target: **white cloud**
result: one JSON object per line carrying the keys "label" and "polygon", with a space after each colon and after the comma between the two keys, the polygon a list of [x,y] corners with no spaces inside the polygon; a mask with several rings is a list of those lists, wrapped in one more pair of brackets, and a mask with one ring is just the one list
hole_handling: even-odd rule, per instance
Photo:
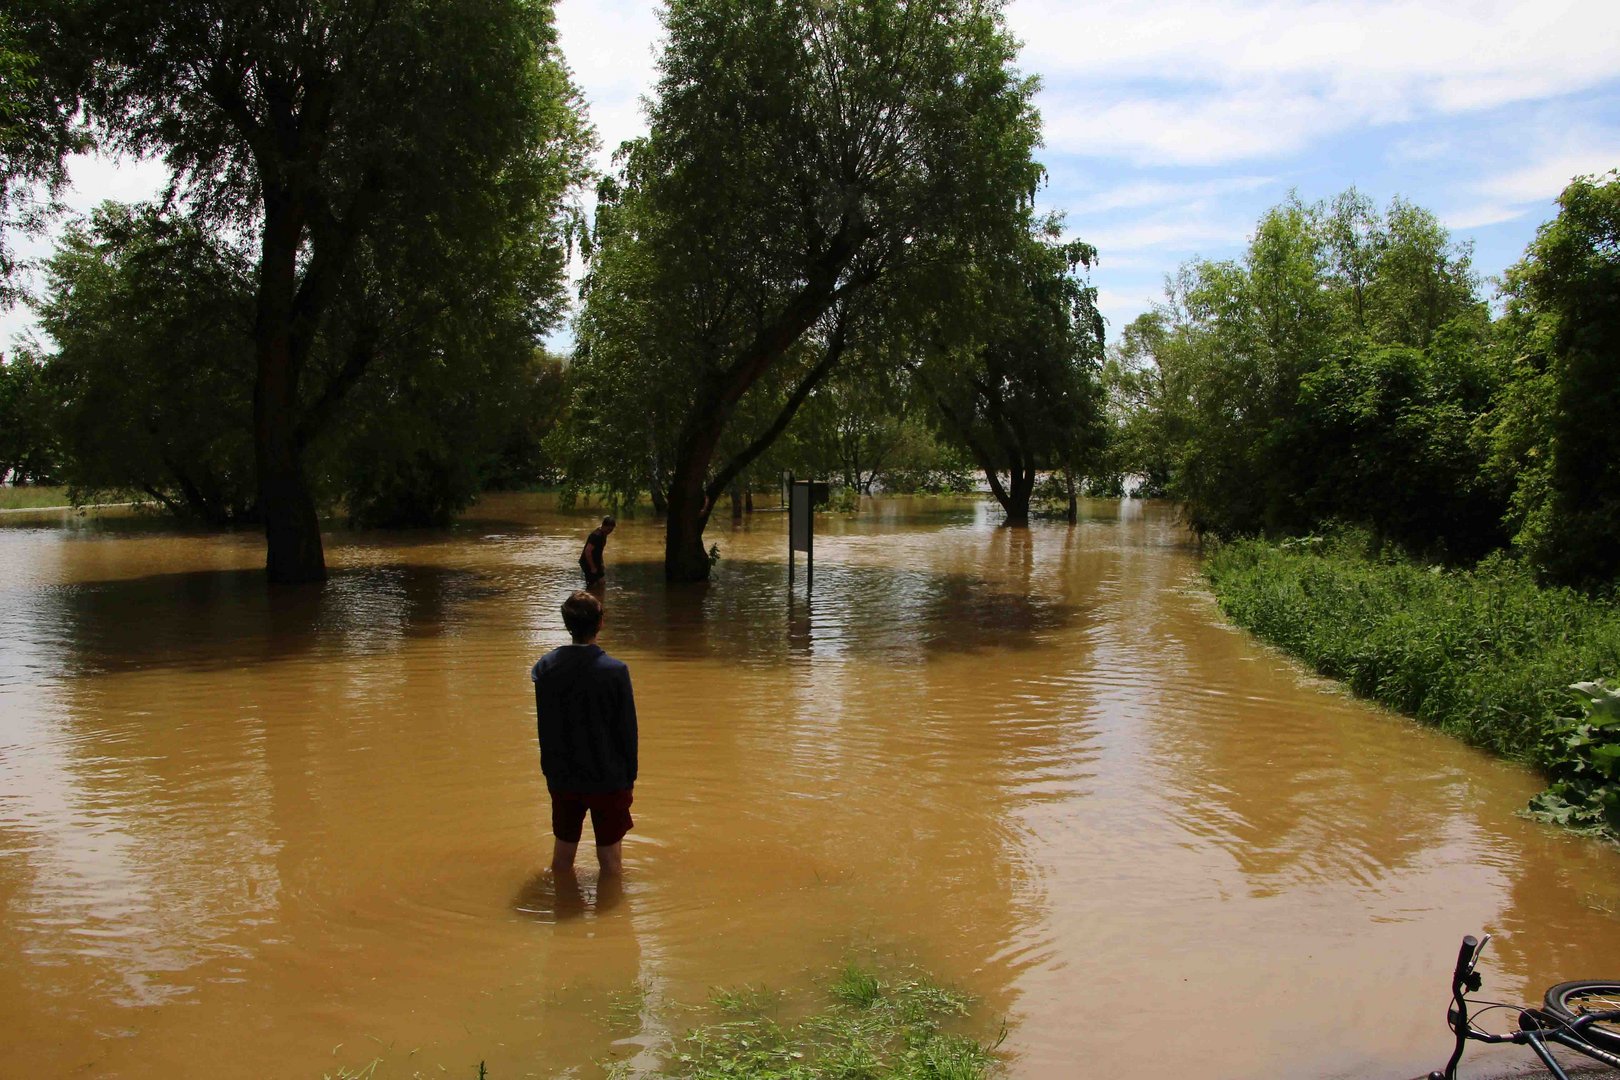
{"label": "white cloud", "polygon": [[1576,176],[1601,175],[1620,166],[1620,132],[1580,128],[1553,130],[1543,129],[1537,134],[1521,137],[1520,152],[1512,154],[1513,166],[1483,175],[1460,187],[1461,204],[1442,213],[1442,221],[1451,229],[1473,229],[1515,220],[1533,212],[1548,217],[1553,201]]}
{"label": "white cloud", "polygon": [[602,145],[597,165],[606,170],[613,152],[624,141],[644,133],[647,127],[640,106],[640,97],[650,94],[656,78],[656,49],[662,33],[657,5],[646,0],[561,0],[556,9],[559,44],[585,97]]}
{"label": "white cloud", "polygon": [[1072,221],[1073,230],[1079,237],[1096,246],[1105,266],[1109,265],[1110,254],[1117,253],[1133,262],[1144,259],[1147,252],[1161,252],[1177,258],[1201,248],[1227,248],[1244,243],[1253,222],[1247,218],[1238,222],[1198,204],[1175,206],[1156,214],[1102,222],[1096,225]]}
{"label": "white cloud", "polygon": [[1142,181],[1120,184],[1100,191],[1077,193],[1069,205],[1076,215],[1095,214],[1124,209],[1184,204],[1253,191],[1275,183],[1273,178],[1261,176],[1238,176],[1211,180],[1186,182]]}
{"label": "white cloud", "polygon": [[1538,159],[1535,163],[1491,178],[1478,185],[1481,191],[1510,202],[1546,201],[1555,198],[1576,176],[1601,174],[1620,166],[1620,144],[1605,149],[1579,150],[1567,152],[1555,157]]}
{"label": "white cloud", "polygon": [[128,157],[84,154],[72,157],[68,164],[71,186],[64,200],[72,211],[85,213],[107,200],[129,203],[150,200],[159,196],[169,180],[168,169],[161,160]]}
{"label": "white cloud", "polygon": [[1097,307],[1107,323],[1109,341],[1116,340],[1126,324],[1164,300],[1162,284],[1157,289],[1144,284],[1136,288],[1099,288]]}
{"label": "white cloud", "polygon": [[1620,4],[1583,0],[1552,4],[1503,0],[1465,5],[1435,0],[1286,4],[1273,0],[1157,5],[1150,9],[1117,0],[1079,7],[1060,0],[1018,0],[1008,9],[1009,22],[1026,43],[1023,65],[1045,77],[1044,106],[1052,145],[1067,152],[1126,157],[1139,163],[1203,164],[1279,156],[1345,129],[1546,99],[1613,82],[1620,48]]}
{"label": "white cloud", "polygon": [[[1620,9],[1605,0],[1457,2],[1453,0],[1389,0],[1300,3],[1256,0],[1210,3],[1191,0],[1145,6],[1125,0],[1109,0],[1081,6],[1062,0],[1017,0],[1008,10],[1009,25],[1025,40],[1026,67],[1057,77],[1091,81],[1148,78],[1235,84],[1274,77],[1310,80],[1357,91],[1394,81],[1425,89],[1450,108],[1471,108],[1542,95],[1550,85],[1566,91],[1613,78],[1613,57],[1620,53]],[[1496,90],[1482,95],[1482,80],[1497,79]]]}

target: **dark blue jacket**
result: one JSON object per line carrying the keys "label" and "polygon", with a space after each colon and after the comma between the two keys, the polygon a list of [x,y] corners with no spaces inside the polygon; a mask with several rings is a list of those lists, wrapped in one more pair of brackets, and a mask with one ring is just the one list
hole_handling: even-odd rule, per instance
{"label": "dark blue jacket", "polygon": [[530,670],[536,694],[537,726],[542,768],[551,792],[595,793],[631,789],[637,777],[637,719],[627,665],[607,655],[599,646],[560,646],[544,656]]}

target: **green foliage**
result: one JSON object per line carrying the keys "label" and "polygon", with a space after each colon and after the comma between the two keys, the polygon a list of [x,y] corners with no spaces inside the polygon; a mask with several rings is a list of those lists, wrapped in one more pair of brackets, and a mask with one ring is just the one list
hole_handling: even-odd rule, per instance
{"label": "green foliage", "polygon": [[1614,581],[1620,568],[1620,428],[1609,419],[1620,409],[1620,171],[1573,181],[1561,195],[1559,216],[1541,229],[1522,260],[1505,274],[1508,308],[1503,332],[1511,355],[1511,376],[1494,419],[1495,459],[1499,475],[1514,482],[1511,519],[1516,543],[1552,581],[1590,585]]}
{"label": "green foliage", "polygon": [[8,357],[0,357],[0,482],[43,484],[55,483],[58,476],[61,455],[55,430],[55,396],[49,386],[45,362],[32,349],[20,349]]}
{"label": "green foliage", "polygon": [[445,526],[484,489],[527,485],[545,480],[552,472],[541,441],[555,423],[562,404],[562,376],[557,361],[534,349],[523,333],[501,339],[494,333],[482,336],[483,348],[462,341],[444,345],[435,333],[427,339],[442,350],[397,354],[380,361],[340,410],[345,420],[318,446],[315,463],[332,498],[343,505],[351,522],[360,527]]}
{"label": "green foliage", "polygon": [[1382,214],[1352,188],[1329,203],[1306,205],[1294,199],[1265,214],[1241,262],[1189,262],[1172,283],[1168,304],[1131,324],[1106,365],[1112,437],[1107,473],[1142,475],[1149,493],[1164,491],[1182,500],[1194,528],[1223,537],[1305,532],[1333,520],[1354,521],[1412,549],[1459,557],[1477,556],[1501,542],[1502,485],[1482,476],[1489,447],[1477,431],[1502,376],[1489,351],[1487,315],[1478,301],[1468,248],[1455,246],[1431,213],[1396,199]]}
{"label": "green foliage", "polygon": [[31,71],[37,62],[36,58],[21,49],[11,20],[5,13],[0,13],[0,148],[8,149],[21,135],[16,129],[17,118],[27,109],[27,93],[37,82]]}
{"label": "green foliage", "polygon": [[0,13],[0,309],[19,300],[22,295],[15,280],[16,258],[10,243],[14,235],[40,231],[53,208],[53,196],[67,183],[66,156],[85,147],[82,137],[73,129],[74,103],[57,98],[24,29],[9,9]]}
{"label": "green foliage", "polygon": [[1538,749],[1560,721],[1561,687],[1620,670],[1620,607],[1567,589],[1540,587],[1526,569],[1498,555],[1469,571],[1446,571],[1389,555],[1368,557],[1366,536],[1349,533],[1331,540],[1313,539],[1275,545],[1249,540],[1218,546],[1206,561],[1206,572],[1223,610],[1236,622],[1308,663],[1319,674],[1346,682],[1352,690],[1475,744],[1519,760],[1539,762]]}
{"label": "green foliage", "polygon": [[762,1012],[747,1016],[749,1001],[739,995],[726,1001],[733,1019],[690,1032],[679,1045],[668,1075],[686,1080],[848,1080],[983,1080],[997,1065],[991,1049],[973,1040],[941,1030],[944,1022],[967,1015],[968,998],[919,978],[884,981],[872,973],[853,966],[842,972],[832,989],[834,1004],[788,1027]]}
{"label": "green foliage", "polygon": [[[255,516],[252,444],[253,310],[250,263],[195,219],[108,203],[84,226],[71,228],[47,266],[47,291],[38,313],[58,348],[41,361],[19,357],[19,377],[31,361],[43,372],[28,415],[52,419],[63,440],[61,473],[81,502],[114,491],[138,490],[178,514],[221,525]],[[395,319],[362,332],[368,312],[390,290],[379,275],[357,277],[338,302],[332,330],[313,346],[309,363],[329,379],[339,378],[354,348],[370,348],[367,379],[324,405],[336,420],[311,443],[307,465],[325,502],[343,506],[352,522],[363,527],[444,524],[485,486],[533,482],[546,474],[539,442],[555,422],[562,403],[561,364],[533,348],[531,317],[509,305],[511,275],[485,261],[487,293],[416,313],[404,299],[389,304]],[[31,428],[21,424],[7,434],[22,439]],[[525,247],[513,242],[502,259]]]}
{"label": "green foliage", "polygon": [[774,479],[785,469],[800,477],[835,477],[855,494],[960,491],[971,489],[973,465],[965,450],[938,435],[930,415],[926,394],[906,367],[896,365],[890,356],[862,351],[850,355],[821,385],[813,389],[779,441],[760,458],[753,474]]}
{"label": "green foliage", "polygon": [[860,501],[860,495],[855,489],[840,485],[832,488],[825,503],[818,507],[818,511],[837,514],[850,515],[858,512]]}
{"label": "green foliage", "polygon": [[1569,827],[1601,832],[1620,839],[1620,691],[1600,682],[1580,682],[1568,687],[1579,703],[1580,715],[1557,724],[1547,733],[1540,748],[1539,759],[1551,779],[1550,787],[1530,801],[1531,815]]}
{"label": "green foliage", "polygon": [[970,0],[883,0],[855,5],[796,0],[771,5],[720,0],[673,0],[664,15],[667,38],[648,136],[620,148],[620,172],[602,185],[578,330],[567,466],[571,482],[616,493],[626,503],[644,489],[669,507],[666,573],[679,578],[703,576],[701,533],[719,497],[776,439],[849,351],[900,359],[889,346],[949,289],[971,243],[1014,228],[1040,175],[1030,155],[1039,137],[1032,82],[1013,69],[1015,47],[996,4]]}
{"label": "green foliage", "polygon": [[1089,473],[1103,493],[1122,494],[1126,473],[1139,477],[1136,494],[1141,497],[1162,497],[1168,490],[1177,446],[1182,439],[1178,426],[1182,419],[1169,395],[1173,392],[1168,377],[1175,369],[1159,362],[1169,336],[1168,316],[1163,310],[1143,313],[1124,328],[1119,339],[1108,348],[1100,376],[1105,403],[1103,450]]}
{"label": "green foliage", "polygon": [[1103,405],[1099,378],[1104,326],[1095,306],[1096,293],[1085,274],[1096,261],[1096,249],[1081,241],[1061,242],[1061,217],[1029,221],[1014,241],[1000,249],[981,249],[971,280],[978,293],[973,302],[974,325],[943,336],[918,367],[918,378],[927,387],[946,433],[968,449],[1012,523],[1027,522],[1037,473],[1043,469],[1073,470],[1087,464],[1101,446]]}
{"label": "green foliage", "polygon": [[832,987],[832,993],[839,1000],[848,1005],[861,1009],[869,1009],[880,1001],[882,988],[876,974],[865,970],[852,963],[846,966]]}
{"label": "green foliage", "polygon": [[935,495],[968,493],[974,489],[976,471],[971,457],[964,448],[940,438],[932,426],[919,416],[912,416],[901,428],[900,441],[879,477],[879,483],[885,492]]}
{"label": "green foliage", "polygon": [[115,491],[139,491],[177,514],[221,525],[251,516],[253,505],[251,287],[248,261],[197,222],[164,214],[157,207],[105,204],[86,223],[70,227],[45,266],[46,290],[36,308],[42,327],[58,347],[44,360],[56,424],[62,443],[62,475],[80,502]]}
{"label": "green foliage", "polygon": [[[564,194],[583,180],[592,137],[557,46],[549,3],[512,0],[333,5],[305,0],[273,5],[224,0],[187,5],[119,0],[21,0],[14,5],[21,41],[38,59],[43,96],[85,116],[86,129],[104,147],[164,157],[174,179],[166,204],[182,208],[207,232],[251,237],[252,365],[244,393],[251,396],[257,510],[266,524],[269,576],[281,582],[324,577],[318,522],[305,454],[333,422],[340,405],[375,363],[458,365],[493,345],[513,355],[513,330],[525,333],[523,356],[562,310],[564,251],[574,218],[563,205]],[[420,438],[407,471],[454,483]]]}
{"label": "green foliage", "polygon": [[855,494],[870,494],[921,421],[917,397],[903,370],[867,355],[855,355],[842,362],[821,385],[813,389],[777,445],[762,459],[771,473],[787,469],[802,477],[836,477]]}
{"label": "green foliage", "polygon": [[1300,380],[1297,429],[1289,441],[1296,453],[1310,463],[1293,474],[1309,486],[1295,494],[1303,523],[1312,524],[1337,518],[1363,523],[1409,550],[1463,560],[1478,559],[1507,542],[1501,523],[1506,494],[1487,472],[1488,446],[1479,429],[1498,379],[1481,323],[1466,317],[1439,329],[1425,350],[1403,345],[1360,347],[1326,359]]}

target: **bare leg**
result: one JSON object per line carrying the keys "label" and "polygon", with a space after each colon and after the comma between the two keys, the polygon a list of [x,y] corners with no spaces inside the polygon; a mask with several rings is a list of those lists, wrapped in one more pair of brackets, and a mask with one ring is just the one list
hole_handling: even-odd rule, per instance
{"label": "bare leg", "polygon": [[622,873],[622,841],[606,846],[598,846],[596,850],[601,876],[613,876]]}
{"label": "bare leg", "polygon": [[572,873],[578,844],[566,842],[559,839],[554,839],[554,848],[551,866],[555,873]]}

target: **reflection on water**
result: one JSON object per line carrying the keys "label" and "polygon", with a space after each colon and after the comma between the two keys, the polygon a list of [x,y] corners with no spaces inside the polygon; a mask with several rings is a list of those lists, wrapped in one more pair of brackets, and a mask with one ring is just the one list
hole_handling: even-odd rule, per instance
{"label": "reflection on water", "polygon": [[[1462,932],[1496,932],[1486,980],[1501,995],[1532,995],[1552,980],[1620,973],[1620,856],[1512,817],[1536,779],[1336,693],[1219,621],[1180,531],[1162,507],[1096,502],[1080,525],[1006,529],[978,502],[883,500],[820,522],[814,587],[787,587],[783,516],[765,513],[714,534],[724,557],[709,586],[666,587],[653,523],[625,521],[610,546],[604,645],[632,665],[641,715],[643,772],[623,879],[553,875],[526,669],[561,637],[556,607],[576,583],[575,555],[591,515],[557,513],[539,496],[493,499],[453,531],[330,539],[333,579],[320,589],[267,590],[256,536],[188,536],[139,520],[0,529],[0,1013],[0,1058],[18,1075],[203,1076],[268,1061],[271,1075],[317,1075],[384,1057],[379,1075],[464,1074],[483,1059],[494,1075],[599,1075],[614,1060],[645,1068],[689,1021],[671,1003],[704,1001],[714,986],[747,984],[804,992],[854,952],[918,962],[979,995],[990,1027],[1006,1016],[1012,1076],[1071,1076],[1078,1060],[1099,1074],[1150,1076],[1417,1075],[1443,1057],[1445,971]],[[1120,1000],[1168,998],[1212,1007],[1179,1012],[1171,1035],[1157,1009],[1118,1009]]]}
{"label": "reflection on water", "polygon": [[567,873],[557,874],[548,869],[536,873],[524,882],[513,901],[513,910],[542,922],[557,922],[589,915],[600,917],[615,909],[623,902],[625,893],[622,876],[616,875],[602,877],[590,882],[583,882],[577,874]]}

